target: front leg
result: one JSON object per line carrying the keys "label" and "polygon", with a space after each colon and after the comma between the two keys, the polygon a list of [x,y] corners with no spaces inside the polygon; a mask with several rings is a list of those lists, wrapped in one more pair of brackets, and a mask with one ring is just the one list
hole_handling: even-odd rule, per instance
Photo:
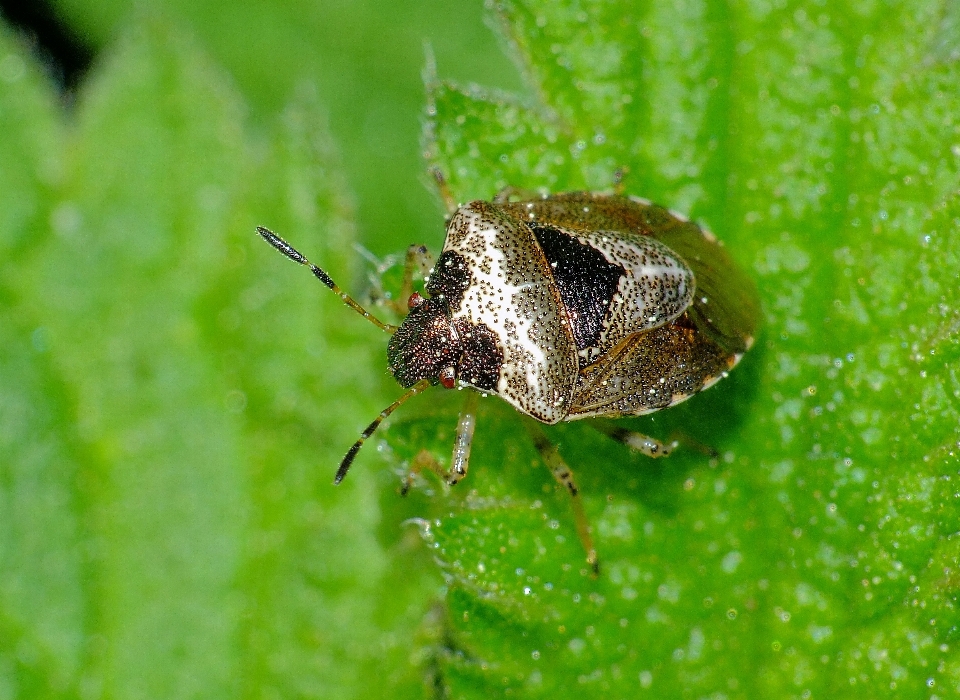
{"label": "front leg", "polygon": [[427,451],[423,450],[415,457],[401,488],[401,494],[406,495],[412,486],[415,476],[425,469],[435,472],[450,486],[455,485],[467,475],[470,455],[476,422],[477,405],[479,393],[468,389],[468,394],[460,414],[451,462],[450,469],[447,469]]}
{"label": "front leg", "polygon": [[[425,245],[414,244],[408,247],[405,256],[401,286],[396,297],[387,297],[382,288],[382,281],[376,281],[377,295],[376,303],[380,306],[387,307],[398,316],[403,317],[407,315],[412,308],[410,300],[415,279],[425,279],[434,265],[433,257]],[[382,274],[383,270],[378,268],[378,272]]]}
{"label": "front leg", "polygon": [[407,250],[404,267],[404,274],[399,296],[397,300],[399,315],[406,315],[410,309],[409,300],[413,290],[413,283],[415,276],[425,280],[434,264],[433,257],[425,245],[411,245]]}
{"label": "front leg", "polygon": [[454,448],[451,461],[451,468],[446,477],[447,484],[453,486],[466,476],[468,470],[470,454],[476,421],[477,403],[479,395],[476,391],[468,390],[468,394],[459,418]]}

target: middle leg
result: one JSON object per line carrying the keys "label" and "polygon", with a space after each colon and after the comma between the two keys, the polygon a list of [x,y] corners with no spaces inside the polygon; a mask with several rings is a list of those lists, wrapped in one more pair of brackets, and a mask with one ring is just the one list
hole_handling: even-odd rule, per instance
{"label": "middle leg", "polygon": [[532,419],[524,418],[524,423],[543,461],[559,484],[566,488],[571,497],[577,533],[583,547],[587,555],[587,561],[596,576],[599,572],[599,560],[592,538],[591,529],[579,493],[579,489],[575,483],[572,471],[560,455],[558,450],[549,440],[540,425]]}

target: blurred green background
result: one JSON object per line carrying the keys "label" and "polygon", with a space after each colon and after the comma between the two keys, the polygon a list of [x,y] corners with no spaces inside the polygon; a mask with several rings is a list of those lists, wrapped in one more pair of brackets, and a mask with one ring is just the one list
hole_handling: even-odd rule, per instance
{"label": "blurred green background", "polygon": [[379,498],[397,502],[395,477],[372,458],[336,492],[330,484],[337,462],[359,431],[394,395],[396,386],[384,373],[382,335],[346,313],[319,285],[257,241],[252,228],[259,223],[280,228],[350,288],[364,290],[367,266],[352,247],[356,240],[379,256],[400,251],[415,240],[438,246],[442,240],[442,208],[426,182],[421,143],[426,41],[448,76],[516,87],[519,76],[483,19],[482,2],[53,3],[54,14],[95,59],[68,94],[44,77],[43,53],[32,54],[31,37],[0,26],[5,71],[0,116],[0,208],[3,285],[2,439],[3,469],[0,642],[0,697],[422,696],[425,672],[418,630],[440,597],[440,578],[405,518],[420,512],[411,498],[380,525]]}
{"label": "blurred green background", "polygon": [[[355,200],[361,241],[379,255],[393,253],[430,234],[432,244],[443,237],[437,221],[438,204],[423,185],[425,172],[420,136],[425,104],[422,75],[425,64],[425,45],[431,46],[445,78],[516,90],[522,88],[518,71],[503,51],[484,17],[483,0],[416,0],[412,2],[242,2],[229,5],[211,2],[169,2],[149,4],[176,20],[201,43],[205,52],[228,71],[259,122],[282,109],[302,84],[315,89],[341,156],[341,166]],[[109,45],[137,3],[127,2],[54,1],[55,8],[65,23],[98,50]]]}
{"label": "blurred green background", "polygon": [[[960,199],[960,14],[954,1],[835,0],[633,2],[629,0],[380,3],[100,3],[60,0],[55,15],[95,54],[91,67],[65,95],[26,37],[0,24],[0,698],[311,697],[880,697],[947,698],[960,694],[957,509],[960,432]],[[356,242],[381,259],[417,242],[440,247],[443,210],[425,174],[428,163],[442,168],[458,198],[488,197],[505,184],[556,190],[607,188],[622,167],[627,190],[689,213],[715,231],[758,283],[767,324],[759,343],[727,381],[675,409],[626,423],[662,438],[677,428],[720,451],[717,459],[686,449],[653,464],[576,423],[549,430],[578,477],[605,569],[597,580],[585,568],[564,493],[556,488],[509,409],[497,400],[482,401],[470,477],[452,491],[427,478],[405,499],[396,494],[403,469],[421,448],[447,460],[460,401],[455,392],[434,392],[411,401],[364,450],[344,484],[330,485],[335,467],[362,427],[399,393],[384,364],[385,337],[254,235],[254,225],[272,226],[352,290],[369,288],[374,266]],[[435,52],[441,82],[423,83],[425,39]],[[382,276],[388,291],[398,283],[395,265]]]}

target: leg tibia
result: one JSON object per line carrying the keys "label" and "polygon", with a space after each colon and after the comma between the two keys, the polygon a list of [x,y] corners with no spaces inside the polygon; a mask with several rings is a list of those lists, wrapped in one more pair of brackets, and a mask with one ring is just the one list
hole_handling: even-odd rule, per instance
{"label": "leg tibia", "polygon": [[676,439],[666,443],[637,432],[628,430],[603,420],[592,420],[590,425],[604,434],[634,450],[642,453],[652,458],[667,457],[678,445]]}
{"label": "leg tibia", "polygon": [[451,460],[451,467],[450,472],[446,479],[448,484],[453,485],[466,476],[469,465],[469,460],[476,421],[477,400],[480,394],[468,389],[468,394],[459,418],[454,448]]}
{"label": "leg tibia", "polygon": [[414,459],[401,488],[401,494],[405,495],[413,485],[414,477],[426,469],[438,474],[449,486],[455,485],[467,475],[470,455],[476,420],[477,402],[479,393],[469,390],[459,419],[450,468],[446,469],[428,450],[421,450]]}
{"label": "leg tibia", "polygon": [[551,471],[558,483],[566,489],[571,496],[571,501],[574,513],[575,523],[578,535],[587,556],[587,561],[596,574],[599,570],[599,559],[592,538],[591,531],[572,471],[560,455],[558,450],[549,440],[539,424],[531,419],[524,419],[524,423],[544,463]]}

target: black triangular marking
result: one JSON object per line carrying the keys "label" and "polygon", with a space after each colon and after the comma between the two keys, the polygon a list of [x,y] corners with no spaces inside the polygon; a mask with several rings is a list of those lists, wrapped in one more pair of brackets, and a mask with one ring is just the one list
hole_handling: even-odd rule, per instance
{"label": "black triangular marking", "polygon": [[561,298],[570,319],[577,348],[581,350],[597,344],[602,328],[602,322],[608,311],[625,270],[622,266],[608,262],[600,251],[555,227],[537,224],[529,224],[549,263]]}

